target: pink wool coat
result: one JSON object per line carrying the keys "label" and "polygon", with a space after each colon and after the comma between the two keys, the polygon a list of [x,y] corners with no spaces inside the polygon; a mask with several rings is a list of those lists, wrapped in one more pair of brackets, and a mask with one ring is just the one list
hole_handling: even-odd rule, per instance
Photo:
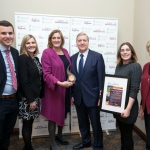
{"label": "pink wool coat", "polygon": [[[66,88],[59,86],[55,83],[58,81],[62,81],[62,82],[66,80],[64,65],[61,59],[52,48],[48,48],[43,51],[43,52],[41,60],[42,64],[43,73],[43,77],[45,82],[44,97],[42,98],[41,113],[41,114],[49,120],[53,121],[60,126],[64,126],[65,112],[65,96]],[[69,55],[66,49],[62,49],[64,54],[68,60],[70,64],[71,64]]]}

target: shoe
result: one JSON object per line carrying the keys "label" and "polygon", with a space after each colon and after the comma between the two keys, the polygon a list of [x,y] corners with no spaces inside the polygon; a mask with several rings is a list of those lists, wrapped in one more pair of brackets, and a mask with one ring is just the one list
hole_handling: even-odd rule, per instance
{"label": "shoe", "polygon": [[69,145],[69,142],[67,141],[62,141],[57,135],[55,138],[56,142],[57,140],[60,144],[65,145]]}
{"label": "shoe", "polygon": [[73,150],[75,150],[80,149],[78,150],[85,148],[91,147],[91,143],[85,144],[84,145],[81,143],[78,144],[74,146],[73,145]]}

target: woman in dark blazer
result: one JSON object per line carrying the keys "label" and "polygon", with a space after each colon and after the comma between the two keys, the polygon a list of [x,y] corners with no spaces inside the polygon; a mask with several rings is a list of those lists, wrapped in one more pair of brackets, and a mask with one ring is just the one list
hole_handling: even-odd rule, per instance
{"label": "woman in dark blazer", "polygon": [[20,93],[19,112],[19,118],[23,120],[22,134],[25,144],[23,150],[33,150],[31,143],[32,126],[34,119],[38,117],[40,113],[40,95],[42,87],[42,67],[40,63],[38,58],[36,57],[39,52],[36,40],[32,35],[25,35],[23,39],[21,44],[19,61],[19,65],[20,85]]}

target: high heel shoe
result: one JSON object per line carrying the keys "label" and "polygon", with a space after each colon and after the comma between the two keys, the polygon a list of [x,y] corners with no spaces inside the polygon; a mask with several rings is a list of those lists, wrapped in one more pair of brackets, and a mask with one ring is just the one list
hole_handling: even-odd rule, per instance
{"label": "high heel shoe", "polygon": [[69,145],[69,142],[67,141],[62,141],[57,135],[55,138],[56,142],[57,140],[60,144],[65,145]]}

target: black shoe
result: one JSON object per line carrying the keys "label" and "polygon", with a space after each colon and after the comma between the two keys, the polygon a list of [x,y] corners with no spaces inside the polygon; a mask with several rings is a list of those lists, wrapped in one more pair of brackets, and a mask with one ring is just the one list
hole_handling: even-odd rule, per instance
{"label": "black shoe", "polygon": [[91,143],[85,144],[84,145],[81,143],[78,144],[74,146],[73,145],[73,150],[86,148],[91,147]]}
{"label": "black shoe", "polygon": [[57,140],[60,144],[65,145],[69,145],[69,142],[67,141],[62,141],[57,135],[55,138],[56,142]]}

